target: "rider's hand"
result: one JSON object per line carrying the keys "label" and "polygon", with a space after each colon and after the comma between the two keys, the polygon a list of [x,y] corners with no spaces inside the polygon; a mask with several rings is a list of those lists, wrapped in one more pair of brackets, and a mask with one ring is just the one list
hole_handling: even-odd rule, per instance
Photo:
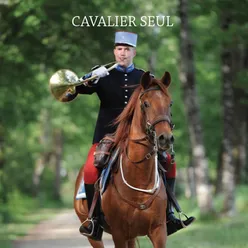
{"label": "rider's hand", "polygon": [[[105,68],[107,67],[102,66],[92,71],[92,76],[95,76],[95,74],[98,78],[99,79],[108,75],[109,75],[109,73],[107,69]],[[94,83],[96,83],[95,81]]]}

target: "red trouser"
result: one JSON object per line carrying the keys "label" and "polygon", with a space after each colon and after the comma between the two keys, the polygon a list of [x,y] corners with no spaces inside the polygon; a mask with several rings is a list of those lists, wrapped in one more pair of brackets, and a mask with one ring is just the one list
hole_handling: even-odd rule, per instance
{"label": "red trouser", "polygon": [[[86,162],[84,166],[84,182],[87,184],[94,184],[98,178],[99,174],[99,170],[94,166],[94,153],[96,149],[97,143],[96,143],[94,144],[93,144],[89,151]],[[167,160],[166,164],[163,165],[165,169],[166,170],[167,170],[166,174],[166,178],[175,178],[176,176],[176,164],[175,162],[172,166],[171,164],[170,166],[171,158],[170,154],[167,154]]]}

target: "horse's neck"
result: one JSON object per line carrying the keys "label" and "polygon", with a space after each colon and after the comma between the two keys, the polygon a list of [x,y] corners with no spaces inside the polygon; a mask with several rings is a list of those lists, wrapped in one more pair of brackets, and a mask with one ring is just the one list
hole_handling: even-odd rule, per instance
{"label": "horse's neck", "polygon": [[[144,129],[141,125],[140,119],[141,117],[141,113],[136,111],[132,122],[130,131],[129,140],[127,146],[127,154],[128,158],[126,157],[124,158],[125,168],[128,168],[129,174],[128,172],[129,181],[135,183],[135,185],[139,185],[142,187],[148,187],[154,183],[155,163],[155,157],[154,153],[150,159],[145,159],[146,155],[151,152],[152,152],[153,146],[149,141],[145,140],[138,142],[133,141],[146,137]],[[143,160],[141,163],[133,163],[132,161],[136,162]]]}

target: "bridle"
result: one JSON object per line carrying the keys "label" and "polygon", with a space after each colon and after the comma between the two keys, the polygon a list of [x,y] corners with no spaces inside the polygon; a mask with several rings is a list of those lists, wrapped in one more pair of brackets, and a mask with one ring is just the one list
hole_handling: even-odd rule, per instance
{"label": "bridle", "polygon": [[175,126],[172,122],[169,116],[168,115],[164,116],[160,116],[154,120],[152,121],[149,120],[149,118],[147,118],[147,115],[145,110],[145,106],[142,102],[142,100],[141,100],[144,95],[145,94],[150,91],[159,90],[159,91],[161,90],[159,86],[155,86],[147,89],[142,92],[139,97],[141,109],[144,114],[146,117],[146,135],[149,136],[154,133],[155,129],[155,125],[156,125],[161,122],[167,122],[170,126],[171,130],[173,130]]}
{"label": "bridle", "polygon": [[[155,130],[155,126],[159,123],[161,122],[165,122],[169,123],[171,130],[173,130],[175,126],[168,115],[164,116],[158,116],[155,120],[151,121],[148,119],[144,104],[141,99],[147,92],[155,90],[161,90],[159,86],[155,86],[145,90],[141,93],[139,97],[140,105],[142,112],[146,119],[145,136],[141,138],[137,139],[129,139],[132,141],[139,144],[146,146],[149,146],[145,144],[144,145],[143,141],[147,141],[151,144],[153,145],[152,150],[146,154],[144,158],[140,160],[136,161],[132,161],[129,157],[128,155],[127,148],[126,149],[126,155],[130,162],[134,163],[136,164],[141,163],[147,159],[150,159],[154,154],[158,152],[157,137]],[[171,147],[171,148],[173,152],[173,147]]]}

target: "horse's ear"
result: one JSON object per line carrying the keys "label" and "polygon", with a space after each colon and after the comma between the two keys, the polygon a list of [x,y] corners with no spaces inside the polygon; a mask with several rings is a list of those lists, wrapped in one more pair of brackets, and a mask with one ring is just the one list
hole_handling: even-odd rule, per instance
{"label": "horse's ear", "polygon": [[161,80],[163,84],[167,87],[169,87],[169,86],[171,82],[171,77],[170,73],[166,71],[163,76]]}
{"label": "horse's ear", "polygon": [[144,73],[141,78],[141,84],[143,88],[144,89],[148,88],[149,84],[150,84],[151,80],[150,72],[148,71]]}

